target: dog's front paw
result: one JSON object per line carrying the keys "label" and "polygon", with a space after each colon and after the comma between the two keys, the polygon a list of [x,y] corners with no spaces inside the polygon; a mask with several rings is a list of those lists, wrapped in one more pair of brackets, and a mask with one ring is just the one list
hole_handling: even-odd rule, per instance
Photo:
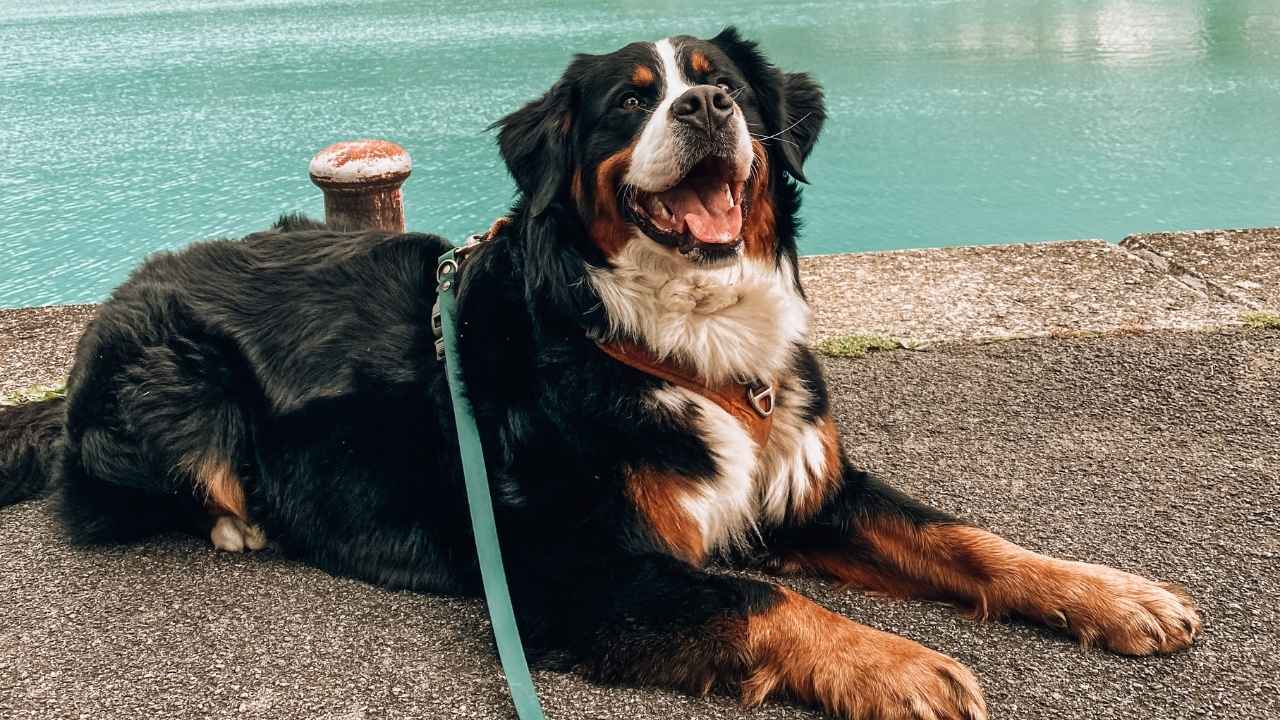
{"label": "dog's front paw", "polygon": [[1138,656],[1179,651],[1192,645],[1201,628],[1201,621],[1193,601],[1182,591],[1168,584],[1152,582],[1142,577],[1104,566],[1080,563],[1066,563],[1070,579],[1057,589],[1055,601],[1043,609],[1046,623],[1062,628],[1088,646],[1099,646],[1121,654]]}
{"label": "dog's front paw", "polygon": [[985,701],[973,672],[956,661],[908,639],[862,626],[823,608],[789,591],[781,603],[750,622],[751,654],[754,668],[742,685],[743,702],[751,707],[777,692],[818,705],[830,715],[849,720],[872,718],[888,720],[987,720]]}

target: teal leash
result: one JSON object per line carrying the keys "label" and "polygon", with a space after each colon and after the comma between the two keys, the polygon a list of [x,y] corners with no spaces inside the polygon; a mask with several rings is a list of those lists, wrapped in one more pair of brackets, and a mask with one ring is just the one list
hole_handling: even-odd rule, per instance
{"label": "teal leash", "polygon": [[439,258],[437,268],[437,298],[432,317],[438,359],[443,359],[452,402],[474,537],[486,600],[500,660],[519,720],[540,720],[544,718],[526,660],[515,617],[502,558],[482,445],[471,404],[466,394],[457,340],[456,297],[460,263],[464,255],[482,242],[480,236],[473,236],[460,248],[450,249]]}

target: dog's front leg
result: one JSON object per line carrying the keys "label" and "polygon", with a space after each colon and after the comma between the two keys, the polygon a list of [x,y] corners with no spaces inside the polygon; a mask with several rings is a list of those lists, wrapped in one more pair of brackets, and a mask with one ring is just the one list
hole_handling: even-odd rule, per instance
{"label": "dog's front leg", "polygon": [[701,695],[715,688],[740,691],[743,702],[751,706],[773,696],[786,696],[816,705],[832,715],[850,720],[864,718],[985,720],[985,705],[974,676],[959,663],[907,639],[859,625],[784,587],[752,580],[705,573],[669,556],[609,554],[592,547],[592,557],[577,556],[555,565],[515,563],[538,571],[512,577],[521,630],[533,655],[566,655],[596,681],[666,686]]}
{"label": "dog's front leg", "polygon": [[859,588],[896,596],[947,600],[972,608],[980,618],[1017,614],[1063,630],[1086,645],[1097,645],[1128,656],[1172,652],[1191,646],[1202,625],[1191,599],[1177,588],[1106,566],[1063,560],[1032,552],[993,534],[961,522],[915,502],[860,471],[845,468],[842,484],[817,514],[783,535],[779,544],[781,566],[786,570],[815,572]]}

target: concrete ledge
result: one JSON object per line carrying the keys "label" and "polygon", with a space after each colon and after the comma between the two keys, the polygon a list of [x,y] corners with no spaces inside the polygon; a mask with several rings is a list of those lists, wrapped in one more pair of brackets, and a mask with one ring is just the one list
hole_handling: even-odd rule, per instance
{"label": "concrete ledge", "polygon": [[88,323],[97,309],[97,305],[52,305],[48,307],[22,307],[16,310],[0,310],[0,397],[23,388],[35,386],[61,386],[76,355],[76,344]]}
{"label": "concrete ledge", "polygon": [[74,350],[79,337],[96,310],[96,305],[67,305],[33,308],[0,310],[0,397],[17,390],[38,385],[62,385],[74,358]]}
{"label": "concrete ledge", "polygon": [[967,247],[808,257],[800,263],[815,313],[815,339],[847,334],[887,335],[910,345],[927,342],[1167,329],[1184,330],[1238,324],[1246,306],[1195,289],[1122,248],[1095,239],[1054,243]]}
{"label": "concrete ledge", "polygon": [[[1249,312],[1280,312],[1280,228],[1132,235],[1119,246],[1096,240],[998,246],[982,246],[802,257],[801,272],[815,312],[813,332],[815,342],[844,335],[886,336],[911,347],[926,343],[1158,330],[1190,330],[1240,325]],[[35,385],[60,384],[72,358],[76,339],[95,310],[92,305],[0,310],[0,394]]]}
{"label": "concrete ledge", "polygon": [[1121,243],[1121,247],[1142,256],[1158,267],[1207,293],[1256,310],[1280,311],[1280,228],[1193,231],[1129,235]]}

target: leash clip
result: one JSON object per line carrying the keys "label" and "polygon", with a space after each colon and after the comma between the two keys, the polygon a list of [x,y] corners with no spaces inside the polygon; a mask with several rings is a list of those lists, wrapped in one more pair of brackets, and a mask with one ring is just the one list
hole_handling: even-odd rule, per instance
{"label": "leash clip", "polygon": [[438,259],[436,276],[437,284],[437,297],[431,312],[431,326],[435,342],[436,361],[444,361],[445,357],[444,333],[440,300],[441,294],[455,291],[462,262],[470,253],[492,237],[492,235],[504,225],[500,219],[487,234],[471,234],[462,245],[448,251]]}
{"label": "leash clip", "polygon": [[436,276],[437,281],[436,298],[432,308],[430,321],[434,340],[436,358],[438,362],[443,362],[445,358],[445,346],[443,321],[440,296],[446,293],[453,292],[457,274],[459,269],[458,249],[452,249],[441,256],[438,262]]}

